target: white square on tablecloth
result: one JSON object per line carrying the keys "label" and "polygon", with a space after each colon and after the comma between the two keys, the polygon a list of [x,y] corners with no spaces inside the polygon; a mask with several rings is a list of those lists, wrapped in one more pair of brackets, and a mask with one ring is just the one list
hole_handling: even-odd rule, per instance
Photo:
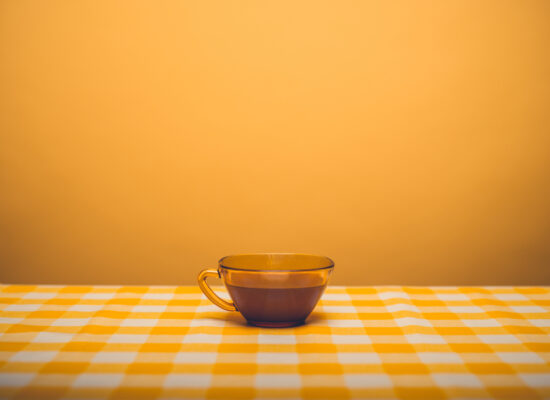
{"label": "white square on tablecloth", "polygon": [[255,386],[259,388],[297,388],[301,387],[301,379],[299,375],[293,374],[265,374],[257,374],[255,378]]}
{"label": "white square on tablecloth", "polygon": [[348,335],[332,334],[331,337],[332,343],[337,344],[371,344],[372,342],[371,338],[367,334],[359,335],[353,334],[355,335]]}
{"label": "white square on tablecloth", "polygon": [[296,344],[296,338],[294,335],[282,334],[264,334],[260,333],[258,336],[258,343],[261,344]]}
{"label": "white square on tablecloth", "polygon": [[12,324],[16,324],[22,321],[24,319],[22,318],[10,318],[0,317],[0,324],[6,324],[10,325]]}
{"label": "white square on tablecloth", "polygon": [[496,299],[504,301],[527,301],[528,299],[527,297],[521,294],[517,293],[496,293],[492,295],[496,298]]}
{"label": "white square on tablecloth", "polygon": [[59,318],[52,322],[50,326],[61,326],[76,327],[80,327],[85,325],[89,322],[90,318]]}
{"label": "white square on tablecloth", "polygon": [[217,312],[221,312],[220,308],[218,306],[211,304],[206,304],[208,305],[203,305],[196,307],[196,310],[195,310],[197,314],[204,313]]}
{"label": "white square on tablecloth", "polygon": [[30,362],[34,363],[47,362],[51,361],[58,353],[57,351],[19,351],[12,356],[9,361],[12,362]]}
{"label": "white square on tablecloth", "polygon": [[409,343],[414,344],[445,344],[446,342],[442,336],[433,334],[424,334],[417,333],[413,334],[406,334],[404,335]]}
{"label": "white square on tablecloth", "polygon": [[56,297],[57,293],[55,292],[31,292],[26,294],[26,295],[21,298],[26,299],[51,299],[55,297]]}
{"label": "white square on tablecloth", "polygon": [[383,292],[379,293],[379,297],[383,300],[395,299],[399,298],[406,299],[410,299],[409,295],[407,293],[399,291],[395,291],[391,292]]}
{"label": "white square on tablecloth", "polygon": [[348,374],[344,375],[344,379],[347,387],[356,389],[357,388],[385,388],[393,386],[392,382],[390,378],[387,374],[373,373],[372,374],[366,373],[361,373],[359,374]]}
{"label": "white square on tablecloth", "polygon": [[487,344],[513,344],[520,343],[520,342],[517,337],[513,336],[515,335],[505,334],[491,335],[477,334],[478,338],[483,342]]}
{"label": "white square on tablecloth", "polygon": [[341,301],[350,301],[351,299],[349,295],[344,293],[326,293],[322,295],[321,300]]}
{"label": "white square on tablecloth", "polygon": [[190,325],[192,327],[204,326],[215,327],[223,327],[227,325],[227,321],[222,319],[204,318],[196,318],[191,320]]}
{"label": "white square on tablecloth", "polygon": [[452,312],[453,313],[484,313],[483,309],[477,306],[447,306],[448,310]]}
{"label": "white square on tablecloth", "polygon": [[112,299],[115,295],[115,293],[87,293],[82,296],[82,299],[87,300],[103,300]]}
{"label": "white square on tablecloth", "polygon": [[89,312],[93,312],[101,310],[104,306],[102,305],[91,305],[81,304],[77,304],[72,306],[68,309],[68,311]]}
{"label": "white square on tablecloth", "polygon": [[119,363],[124,364],[133,362],[136,357],[138,353],[136,352],[113,352],[101,351],[96,354],[92,360],[92,363],[103,363],[114,364]]}
{"label": "white square on tablecloth", "polygon": [[31,342],[38,343],[64,343],[69,342],[73,338],[74,334],[61,333],[53,332],[39,332]]}
{"label": "white square on tablecloth", "polygon": [[478,388],[483,387],[483,385],[479,378],[473,374],[465,373],[432,373],[431,375],[434,380],[438,386],[443,387],[451,387],[474,388]]}
{"label": "white square on tablecloth", "polygon": [[173,298],[174,297],[174,293],[146,293],[142,295],[142,299],[146,299],[163,300],[169,300]]}
{"label": "white square on tablecloth", "polygon": [[330,319],[326,319],[328,320],[320,320],[315,323],[310,323],[311,326],[327,325],[330,327],[362,327],[364,326],[361,320],[356,319],[348,320]]}
{"label": "white square on tablecloth", "polygon": [[518,313],[548,313],[548,311],[542,307],[533,305],[534,306],[509,306],[512,310]]}
{"label": "white square on tablecloth", "polygon": [[140,334],[114,334],[109,337],[109,338],[107,342],[110,343],[145,343],[150,335]]}
{"label": "white square on tablecloth", "polygon": [[154,318],[142,318],[144,319],[136,318],[126,318],[128,319],[124,319],[121,323],[120,326],[127,327],[152,327],[157,325],[158,321],[158,319]]}
{"label": "white square on tablecloth", "polygon": [[469,297],[463,294],[454,294],[448,293],[450,294],[439,293],[441,294],[436,294],[436,296],[439,300],[446,301],[469,301],[470,299]]}
{"label": "white square on tablecloth", "polygon": [[418,352],[417,355],[423,364],[463,364],[463,360],[456,353],[450,352]]}
{"label": "white square on tablecloth", "polygon": [[137,313],[150,313],[148,312],[155,313],[161,313],[165,311],[167,307],[166,305],[137,305],[133,307],[132,312]]}
{"label": "white square on tablecloth", "polygon": [[179,373],[173,373],[167,375],[165,380],[163,386],[167,388],[175,388],[179,387],[184,388],[206,388],[210,387],[212,376],[211,374]]}
{"label": "white square on tablecloth", "polygon": [[378,354],[374,352],[357,352],[349,353],[339,353],[337,355],[339,363],[344,364],[381,364],[381,360]]}
{"label": "white square on tablecloth", "polygon": [[386,306],[387,310],[391,312],[408,311],[419,313],[420,313],[420,310],[415,305],[409,304],[392,304]]}
{"label": "white square on tablecloth", "polygon": [[124,377],[124,374],[118,373],[81,373],[76,379],[73,383],[72,387],[82,387],[105,388],[115,388],[119,386]]}
{"label": "white square on tablecloth", "polygon": [[183,343],[202,343],[217,344],[221,343],[222,337],[222,335],[216,334],[187,334],[183,339]]}
{"label": "white square on tablecloth", "polygon": [[355,307],[351,306],[339,306],[325,305],[320,307],[322,307],[322,312],[327,313],[356,313],[357,311]]}
{"label": "white square on tablecloth", "polygon": [[26,311],[30,312],[38,310],[42,305],[43,304],[11,304],[6,307],[5,307],[3,311]]}
{"label": "white square on tablecloth", "polygon": [[548,373],[520,373],[519,376],[528,386],[533,387],[539,387],[550,388],[550,381]]}
{"label": "white square on tablecloth", "polygon": [[211,364],[215,363],[216,359],[217,359],[218,353],[212,352],[180,352],[175,355],[173,362],[179,364]]}
{"label": "white square on tablecloth", "polygon": [[298,364],[298,354],[286,352],[287,353],[279,352],[258,352],[257,355],[257,364]]}
{"label": "white square on tablecloth", "polygon": [[464,319],[460,320],[465,326],[470,327],[500,327],[501,325],[497,320],[493,319]]}
{"label": "white square on tablecloth", "polygon": [[426,319],[421,318],[405,317],[403,318],[398,318],[394,319],[395,323],[399,326],[401,327],[408,326],[419,326],[430,327],[432,326],[430,322]]}
{"label": "white square on tablecloth", "polygon": [[0,387],[23,387],[29,384],[36,375],[33,373],[20,373],[2,372],[0,375]]}
{"label": "white square on tablecloth", "polygon": [[545,360],[541,358],[537,353],[531,352],[525,351],[527,352],[498,352],[496,353],[504,362],[512,364],[544,364]]}

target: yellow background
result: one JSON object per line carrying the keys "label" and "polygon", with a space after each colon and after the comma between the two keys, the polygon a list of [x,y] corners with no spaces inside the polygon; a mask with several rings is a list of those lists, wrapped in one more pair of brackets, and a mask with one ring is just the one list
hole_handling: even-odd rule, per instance
{"label": "yellow background", "polygon": [[0,0],[0,282],[70,283],[191,284],[202,267],[214,266],[221,256],[238,252],[293,251],[328,255],[337,262],[333,284],[550,284],[550,2],[546,0],[381,1],[156,1]]}

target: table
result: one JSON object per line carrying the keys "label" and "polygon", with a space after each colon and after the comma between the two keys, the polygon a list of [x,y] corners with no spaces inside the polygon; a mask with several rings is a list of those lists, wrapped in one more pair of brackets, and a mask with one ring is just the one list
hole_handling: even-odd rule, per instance
{"label": "table", "polygon": [[529,399],[550,398],[550,287],[329,287],[305,326],[282,329],[269,329],[247,326],[240,314],[223,311],[210,304],[195,287],[67,286],[43,286],[1,285],[0,293],[0,397],[28,399],[122,399],[175,398],[194,399],[299,399],[493,399],[506,398]]}

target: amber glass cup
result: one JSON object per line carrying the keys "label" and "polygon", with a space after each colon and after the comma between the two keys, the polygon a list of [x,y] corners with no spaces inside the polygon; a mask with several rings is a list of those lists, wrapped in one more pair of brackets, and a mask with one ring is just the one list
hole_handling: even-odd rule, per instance
{"label": "amber glass cup", "polygon": [[[240,312],[250,324],[263,327],[288,327],[302,324],[314,308],[326,287],[330,276],[334,268],[334,262],[327,257],[303,254],[283,253],[268,253],[264,254],[248,254],[227,256],[219,260],[219,268],[203,270],[199,275],[198,282],[200,287],[209,300],[224,310]],[[218,297],[206,283],[207,277],[217,277],[223,280],[232,301],[228,301]]]}

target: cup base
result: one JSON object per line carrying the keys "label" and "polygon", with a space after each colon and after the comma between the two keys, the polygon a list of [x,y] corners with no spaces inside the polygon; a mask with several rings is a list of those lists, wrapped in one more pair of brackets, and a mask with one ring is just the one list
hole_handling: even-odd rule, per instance
{"label": "cup base", "polygon": [[255,321],[247,320],[248,324],[259,327],[272,328],[283,328],[292,327],[304,324],[305,322],[304,320],[298,321],[273,322],[265,321]]}

